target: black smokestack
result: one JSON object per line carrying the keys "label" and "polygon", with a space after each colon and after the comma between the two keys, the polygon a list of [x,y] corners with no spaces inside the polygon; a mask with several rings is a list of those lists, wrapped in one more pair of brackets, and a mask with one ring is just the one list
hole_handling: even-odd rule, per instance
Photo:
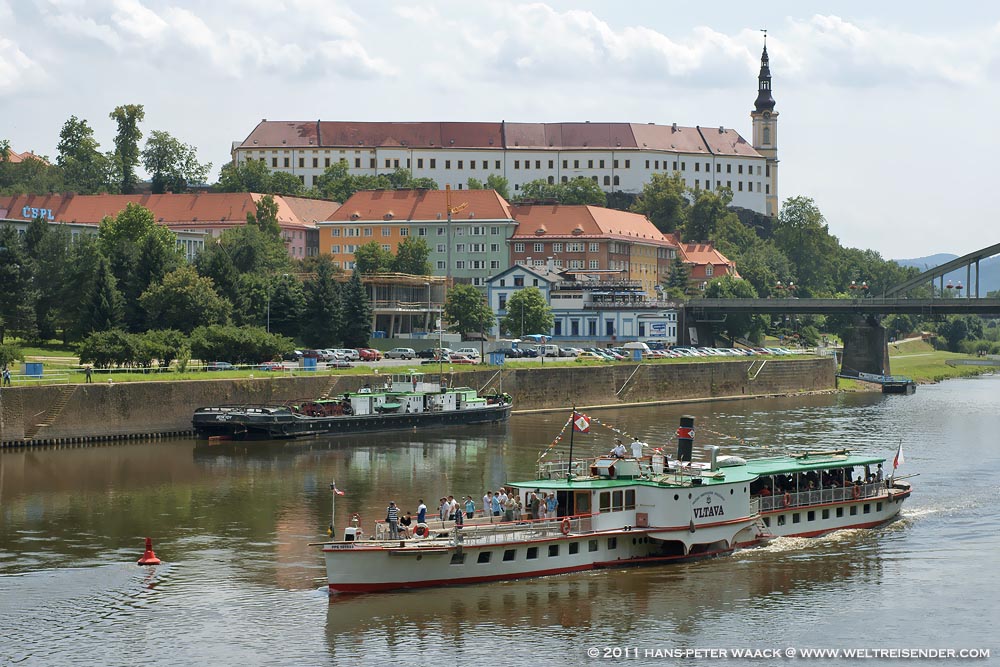
{"label": "black smokestack", "polygon": [[680,418],[679,427],[677,430],[677,454],[676,458],[681,461],[690,462],[692,458],[695,418],[689,415],[685,415]]}

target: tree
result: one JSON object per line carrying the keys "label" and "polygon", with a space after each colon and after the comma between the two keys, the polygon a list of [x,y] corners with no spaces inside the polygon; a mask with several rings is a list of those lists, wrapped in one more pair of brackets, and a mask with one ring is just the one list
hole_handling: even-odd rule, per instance
{"label": "tree", "polygon": [[6,368],[12,365],[16,362],[24,359],[24,355],[20,346],[13,344],[0,344],[0,368]]}
{"label": "tree", "polygon": [[85,307],[82,318],[79,323],[79,329],[84,335],[92,333],[120,328],[123,322],[124,316],[123,299],[111,269],[108,259],[102,255],[98,255],[97,261],[89,291],[84,296]]}
{"label": "tree", "polygon": [[4,342],[7,333],[14,333],[29,338],[34,338],[36,334],[35,321],[35,291],[32,279],[31,259],[25,251],[23,243],[12,225],[3,225],[0,229],[0,293],[0,345]]}
{"label": "tree", "polygon": [[63,298],[64,288],[69,267],[70,232],[63,226],[50,227],[47,222],[37,219],[32,221],[25,236],[25,242],[32,261],[34,286],[36,291],[35,318],[39,339],[47,340],[55,337],[60,323],[65,320],[63,313],[67,305]]}
{"label": "tree", "polygon": [[292,338],[298,338],[305,309],[305,295],[302,283],[292,275],[283,274],[274,278],[271,284],[270,309],[270,331]]}
{"label": "tree", "polygon": [[281,229],[278,220],[278,206],[274,198],[271,194],[266,194],[255,201],[255,213],[248,213],[246,218],[248,226],[256,226],[267,237],[273,240],[281,240]]}
{"label": "tree", "polygon": [[832,285],[831,260],[838,246],[836,239],[829,235],[826,222],[822,214],[811,198],[805,197],[792,197],[784,202],[780,212],[773,236],[776,247],[791,261],[801,286],[816,292],[830,292]]}
{"label": "tree", "polygon": [[395,257],[391,251],[383,249],[378,242],[372,241],[358,247],[354,255],[355,264],[354,268],[355,272],[366,274],[391,271],[395,260]]}
{"label": "tree", "polygon": [[302,340],[311,347],[327,347],[341,339],[342,312],[340,287],[334,278],[335,268],[329,255],[324,255],[319,258],[314,279],[305,284],[306,305],[301,331]]}
{"label": "tree", "polygon": [[118,190],[117,184],[113,184],[111,178],[113,170],[112,161],[105,155],[100,152],[98,143],[94,137],[94,132],[85,119],[81,120],[72,115],[64,124],[60,132],[60,140],[57,146],[58,154],[55,162],[61,170],[66,189],[84,194],[91,194]]}
{"label": "tree", "polygon": [[650,179],[644,186],[641,194],[630,210],[645,215],[661,232],[668,234],[683,228],[686,221],[689,204],[685,183],[680,174],[675,172],[674,174],[658,173],[652,175]]}
{"label": "tree", "polygon": [[431,275],[431,266],[428,260],[431,248],[423,238],[409,236],[398,245],[396,255],[391,269],[396,272],[417,275]]}
{"label": "tree", "polygon": [[138,337],[119,329],[96,331],[87,336],[78,346],[78,354],[81,363],[90,364],[98,368],[110,368],[114,366],[124,367],[135,364],[138,351]]}
{"label": "tree", "polygon": [[[671,291],[678,290],[680,295],[684,295],[689,287],[689,280],[691,271],[691,267],[683,261],[681,256],[678,252],[674,257],[672,261],[666,287]],[[677,292],[672,293],[677,294]]]}
{"label": "tree", "polygon": [[266,193],[271,192],[272,175],[270,170],[263,161],[249,159],[238,164],[228,163],[223,166],[220,172],[220,181],[213,186],[214,190],[224,192],[245,192]]}
{"label": "tree", "polygon": [[489,189],[494,190],[503,198],[509,200],[509,180],[498,174],[490,174],[487,178],[485,184],[477,178],[470,177],[467,182],[468,189],[473,190]]}
{"label": "tree", "polygon": [[[757,293],[748,281],[729,275],[710,281],[704,292],[705,298],[723,298],[727,299],[738,298],[757,298]],[[736,338],[747,337],[760,340],[764,330],[764,323],[760,316],[756,315],[730,313],[726,317],[723,330],[730,339],[732,345]]]}
{"label": "tree", "polygon": [[212,163],[200,164],[197,159],[197,149],[190,145],[184,144],[166,132],[153,130],[150,135],[141,154],[143,165],[152,178],[152,193],[157,194],[168,192],[180,193],[185,192],[190,184],[203,184]]}
{"label": "tree", "polygon": [[531,334],[549,334],[554,324],[554,317],[541,292],[537,287],[529,287],[516,291],[506,303],[506,313],[501,320],[500,327],[504,333],[520,336]]}
{"label": "tree", "polygon": [[717,191],[704,189],[693,192],[694,202],[689,209],[683,231],[684,240],[691,242],[708,241],[714,237],[718,226],[725,220],[732,225],[738,225],[742,227],[738,217],[728,207],[732,200],[732,193],[727,187]]}
{"label": "tree", "polygon": [[191,265],[183,265],[163,278],[161,283],[152,286],[138,298],[147,315],[147,326],[151,329],[175,329],[188,333],[199,326],[226,323],[232,306],[217,294],[211,279],[199,276]]}
{"label": "tree", "polygon": [[465,335],[472,332],[484,332],[490,330],[495,320],[493,312],[480,290],[471,285],[463,284],[457,284],[449,291],[444,308],[444,317],[449,323],[449,330]]}
{"label": "tree", "polygon": [[135,169],[139,162],[139,142],[143,133],[138,129],[138,124],[143,121],[145,113],[142,105],[130,104],[116,107],[108,116],[117,122],[118,129],[114,142],[116,147],[115,156],[119,164],[121,178],[120,183],[120,191],[124,194],[132,194],[137,184]]}
{"label": "tree", "polygon": [[260,191],[270,194],[274,194],[292,196],[302,196],[305,187],[299,177],[291,173],[278,171],[272,173],[265,190]]}
{"label": "tree", "polygon": [[344,346],[348,348],[356,348],[367,347],[372,332],[372,311],[367,293],[361,281],[360,272],[354,271],[349,281],[342,288],[342,305],[343,313],[341,337]]}
{"label": "tree", "polygon": [[568,205],[583,205],[606,206],[606,196],[596,180],[581,177],[577,177],[559,185],[559,202]]}

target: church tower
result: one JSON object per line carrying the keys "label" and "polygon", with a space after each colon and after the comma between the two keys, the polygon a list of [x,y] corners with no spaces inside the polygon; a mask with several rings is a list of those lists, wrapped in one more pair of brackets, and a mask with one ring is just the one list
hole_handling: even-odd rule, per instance
{"label": "church tower", "polygon": [[766,199],[766,209],[769,216],[777,216],[779,204],[777,186],[777,122],[778,112],[774,111],[775,101],[772,96],[771,81],[765,31],[764,44],[758,81],[758,93],[751,116],[753,125],[753,146],[756,151],[766,158],[765,175]]}

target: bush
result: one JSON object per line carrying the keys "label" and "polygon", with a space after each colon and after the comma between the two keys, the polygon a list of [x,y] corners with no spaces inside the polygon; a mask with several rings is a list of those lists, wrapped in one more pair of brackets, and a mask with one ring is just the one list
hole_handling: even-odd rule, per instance
{"label": "bush", "polygon": [[110,368],[115,365],[120,367],[134,365],[139,355],[139,337],[116,328],[108,331],[96,332],[90,335],[78,345],[78,351],[81,363],[89,363],[98,368]]}
{"label": "bush", "polygon": [[255,364],[280,358],[294,349],[294,341],[284,336],[269,333],[261,327],[240,327],[220,325],[195,328],[191,336],[191,355],[204,361],[226,361],[236,364]]}
{"label": "bush", "polygon": [[14,362],[25,359],[23,353],[19,346],[12,344],[0,344],[0,368],[11,366]]}

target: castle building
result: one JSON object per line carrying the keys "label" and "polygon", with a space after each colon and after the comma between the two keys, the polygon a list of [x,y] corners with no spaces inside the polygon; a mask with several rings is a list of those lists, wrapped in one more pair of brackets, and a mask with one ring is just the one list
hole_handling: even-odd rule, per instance
{"label": "castle building", "polygon": [[243,141],[232,143],[232,159],[236,164],[259,159],[272,170],[296,174],[305,187],[313,187],[327,168],[344,160],[351,175],[375,175],[406,167],[416,177],[431,177],[440,188],[465,189],[471,177],[483,182],[492,174],[507,178],[513,196],[528,182],[541,179],[553,184],[581,177],[591,179],[607,192],[638,193],[654,173],[679,173],[689,188],[704,189],[729,188],[733,194],[733,205],[772,215],[777,212],[777,120],[772,93],[766,44],[762,55],[757,99],[752,113],[753,139],[749,143],[733,128],[719,127],[600,122],[529,123],[483,122],[261,121]]}

